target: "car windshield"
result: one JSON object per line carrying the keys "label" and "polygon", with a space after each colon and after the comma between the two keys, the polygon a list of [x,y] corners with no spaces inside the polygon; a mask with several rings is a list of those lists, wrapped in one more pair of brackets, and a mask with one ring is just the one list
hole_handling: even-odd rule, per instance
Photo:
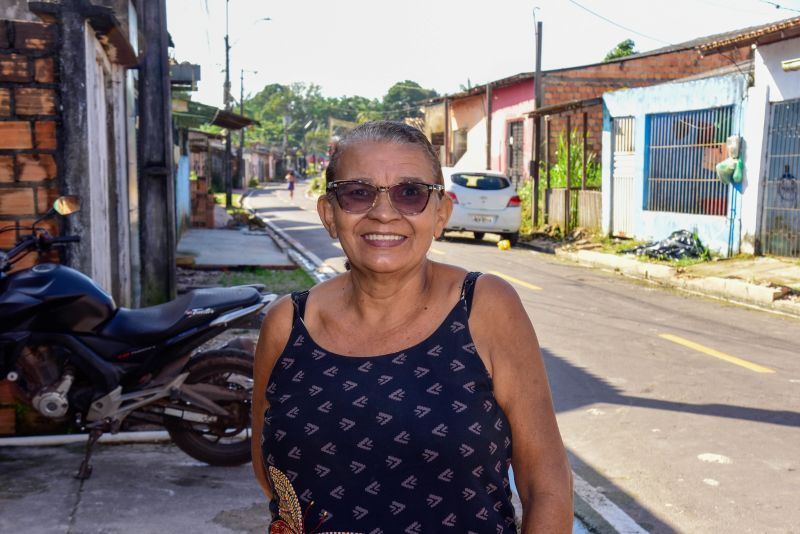
{"label": "car windshield", "polygon": [[504,189],[510,186],[510,182],[507,178],[493,175],[475,174],[470,174],[463,173],[452,175],[452,183],[472,189],[485,190],[497,190]]}

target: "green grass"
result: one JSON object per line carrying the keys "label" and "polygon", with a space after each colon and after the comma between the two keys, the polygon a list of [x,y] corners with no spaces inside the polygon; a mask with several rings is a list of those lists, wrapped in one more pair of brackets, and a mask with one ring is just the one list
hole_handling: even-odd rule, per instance
{"label": "green grass", "polygon": [[290,293],[294,291],[301,291],[311,288],[315,283],[313,279],[302,269],[285,270],[273,270],[261,268],[252,268],[240,271],[229,271],[224,274],[220,282],[223,286],[231,286],[249,284],[265,284],[267,291],[281,295]]}
{"label": "green grass", "polygon": [[[226,208],[227,212],[232,215],[238,213],[246,213],[246,211],[241,208],[241,199],[242,195],[238,193],[232,193],[232,208]],[[226,194],[223,192],[219,193],[214,193],[214,199],[215,203],[220,205],[224,207],[226,203]]]}

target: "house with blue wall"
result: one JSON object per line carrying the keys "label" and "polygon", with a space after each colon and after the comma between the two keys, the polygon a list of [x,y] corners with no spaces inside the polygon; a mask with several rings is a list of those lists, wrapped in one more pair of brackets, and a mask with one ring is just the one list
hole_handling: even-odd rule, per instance
{"label": "house with blue wall", "polygon": [[[698,54],[726,56],[727,51],[749,45],[753,56],[745,62],[731,60],[728,67],[658,85],[608,92],[603,95],[602,183],[603,230],[606,234],[648,240],[662,239],[677,229],[696,232],[705,245],[723,256],[750,253],[800,257],[800,69],[800,16],[770,25],[733,32],[722,39],[706,41],[697,47]],[[718,175],[717,165],[733,156],[728,146],[738,147],[739,181]]]}
{"label": "house with blue wall", "polygon": [[664,238],[674,231],[683,229],[696,232],[704,244],[725,256],[737,252],[741,229],[739,211],[746,188],[724,183],[717,178],[716,165],[727,158],[726,141],[732,136],[741,136],[752,61],[685,79],[654,86],[616,91],[603,95],[604,114],[602,166],[603,170],[603,233],[650,240]]}

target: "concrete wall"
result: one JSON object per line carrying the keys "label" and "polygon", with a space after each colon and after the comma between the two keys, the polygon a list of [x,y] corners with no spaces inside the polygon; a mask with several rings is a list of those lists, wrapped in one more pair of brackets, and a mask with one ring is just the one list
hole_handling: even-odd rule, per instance
{"label": "concrete wall", "polygon": [[453,167],[461,169],[485,169],[486,153],[485,149],[486,143],[486,114],[485,95],[481,94],[476,96],[457,100],[452,102],[450,108],[450,134],[451,154],[453,150],[456,130],[467,129],[467,150],[459,160],[453,162]]}
{"label": "concrete wall", "polygon": [[754,253],[760,227],[761,209],[761,186],[763,175],[766,171],[767,142],[770,112],[770,103],[800,98],[800,71],[784,72],[781,67],[781,61],[800,57],[800,37],[767,45],[760,46],[756,49],[754,61],[754,83],[748,90],[748,106],[745,113],[745,185],[755,193],[743,197],[741,214],[742,224],[742,252]]}
{"label": "concrete wall", "polygon": [[176,214],[176,230],[178,236],[182,235],[185,230],[190,227],[191,207],[190,174],[189,155],[180,155],[178,161],[175,182]]}
{"label": "concrete wall", "polygon": [[648,115],[652,114],[696,110],[734,105],[733,134],[743,135],[747,77],[740,74],[736,74],[684,82],[675,82],[649,87],[616,91],[604,95],[604,121],[602,143],[603,232],[609,234],[611,225],[612,179],[612,117],[635,117],[635,172],[634,201],[631,215],[634,222],[633,236],[642,239],[661,239],[678,229],[696,230],[701,240],[711,249],[724,255],[728,253],[732,230],[733,236],[734,253],[738,251],[741,216],[737,206],[741,206],[744,198],[757,194],[757,189],[744,181],[741,193],[732,188],[728,216],[719,216],[650,211],[644,209],[645,173],[648,143],[646,127]]}
{"label": "concrete wall", "polygon": [[493,90],[492,97],[492,128],[491,169],[500,172],[509,174],[508,159],[509,146],[508,131],[510,121],[524,120],[523,149],[523,176],[528,176],[528,163],[532,158],[532,147],[533,121],[526,116],[534,107],[534,89],[533,80],[529,79],[510,86],[500,87]]}
{"label": "concrete wall", "polygon": [[796,38],[758,47],[755,54],[755,81],[757,86],[764,86],[768,87],[770,102],[775,102],[800,98],[800,71],[784,72],[781,67],[781,61],[800,58],[800,38]]}

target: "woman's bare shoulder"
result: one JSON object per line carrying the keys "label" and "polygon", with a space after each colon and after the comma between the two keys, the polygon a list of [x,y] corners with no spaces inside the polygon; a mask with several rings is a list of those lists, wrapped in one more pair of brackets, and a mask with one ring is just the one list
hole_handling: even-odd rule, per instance
{"label": "woman's bare shoulder", "polygon": [[260,359],[275,360],[282,351],[289,337],[292,328],[293,310],[293,303],[290,295],[286,295],[277,299],[266,308],[263,321],[261,325],[260,332],[257,357]]}

